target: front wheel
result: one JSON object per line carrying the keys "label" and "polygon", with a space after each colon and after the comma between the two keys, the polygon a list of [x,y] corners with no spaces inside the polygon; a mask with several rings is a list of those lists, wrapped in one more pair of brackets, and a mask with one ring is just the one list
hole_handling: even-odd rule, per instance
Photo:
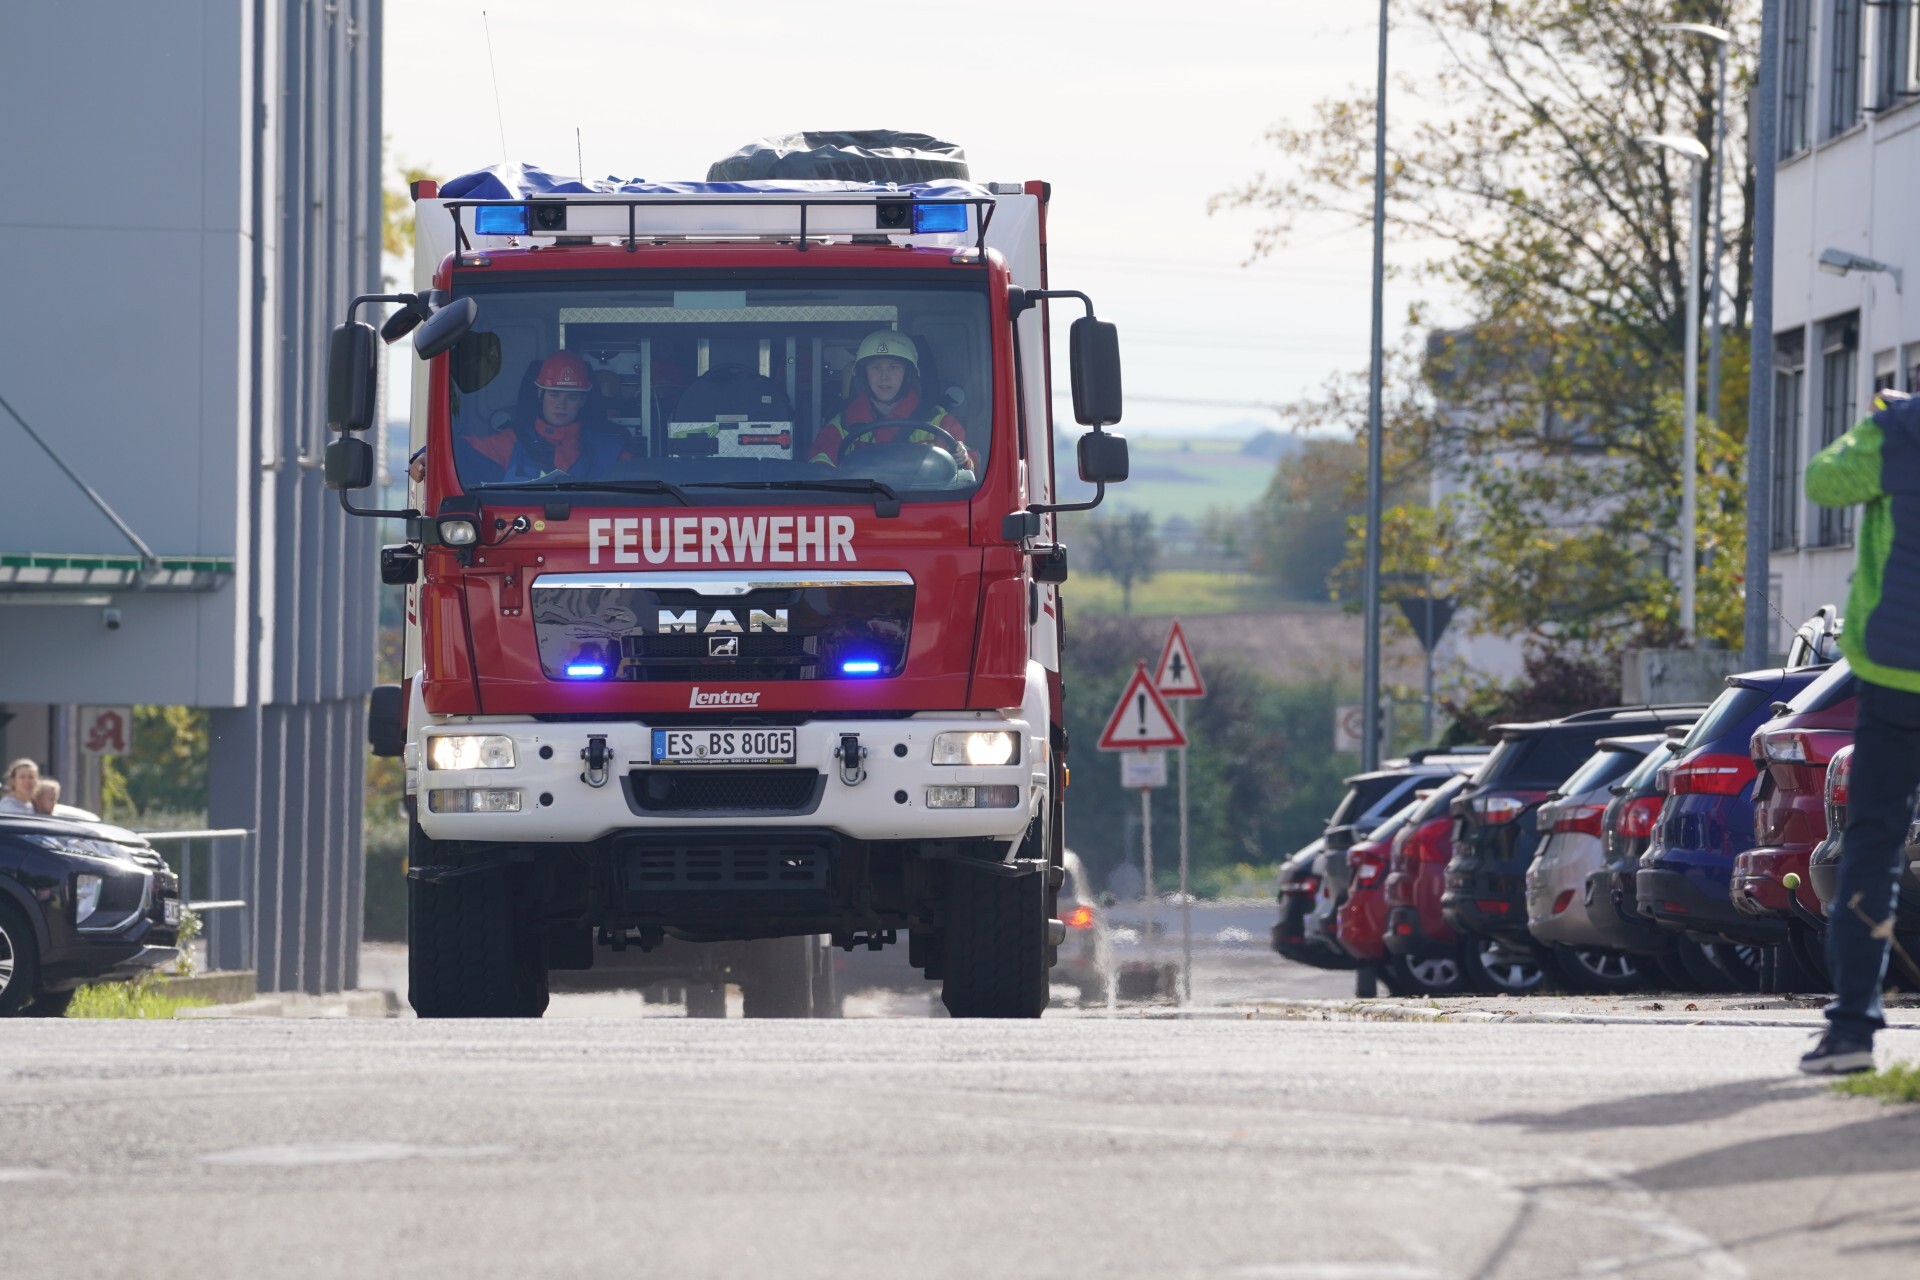
{"label": "front wheel", "polygon": [[540,1017],[548,1005],[547,965],[544,948],[519,918],[511,868],[500,867],[431,879],[408,879],[409,1002],[420,1018]]}
{"label": "front wheel", "polygon": [[957,865],[951,869],[946,902],[942,1002],[952,1017],[1038,1018],[1046,1009],[1049,996],[1048,969],[1047,877],[1039,872],[1013,876]]}
{"label": "front wheel", "polygon": [[1390,957],[1386,972],[1389,987],[1398,994],[1420,997],[1431,997],[1467,994],[1472,988],[1467,968],[1457,954],[1413,959],[1400,956]]}

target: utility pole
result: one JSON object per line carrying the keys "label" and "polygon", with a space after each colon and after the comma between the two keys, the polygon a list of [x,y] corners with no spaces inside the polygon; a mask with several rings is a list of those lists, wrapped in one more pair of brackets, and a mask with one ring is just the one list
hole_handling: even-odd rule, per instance
{"label": "utility pole", "polygon": [[1372,303],[1369,390],[1364,610],[1363,711],[1362,768],[1368,772],[1378,768],[1381,755],[1380,710],[1383,423],[1384,236],[1386,189],[1386,99],[1388,84],[1388,0],[1380,0],[1379,15],[1374,188],[1373,192]]}
{"label": "utility pole", "polygon": [[1743,663],[1749,670],[1764,667],[1768,663],[1770,620],[1766,597],[1770,589],[1773,356],[1773,283],[1775,176],[1778,147],[1778,92],[1780,69],[1781,0],[1762,0],[1759,66],[1754,91],[1753,165],[1754,175],[1752,302],[1748,409],[1745,598]]}

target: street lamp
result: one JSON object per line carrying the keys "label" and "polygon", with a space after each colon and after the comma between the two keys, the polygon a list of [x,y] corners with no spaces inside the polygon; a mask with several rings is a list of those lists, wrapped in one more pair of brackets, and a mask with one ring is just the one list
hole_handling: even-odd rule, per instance
{"label": "street lamp", "polygon": [[1717,421],[1721,403],[1722,331],[1721,266],[1725,250],[1723,219],[1724,168],[1726,151],[1728,65],[1731,36],[1727,30],[1704,23],[1660,23],[1660,30],[1695,35],[1713,41],[1718,45],[1717,98],[1715,113],[1716,136],[1710,181],[1712,192],[1712,251],[1708,289],[1710,338],[1709,343],[1707,405]]}
{"label": "street lamp", "polygon": [[1822,252],[1818,260],[1818,265],[1823,272],[1843,277],[1853,272],[1868,273],[1883,273],[1891,275],[1897,295],[1902,291],[1902,272],[1900,268],[1836,248],[1828,248]]}
{"label": "street lamp", "polygon": [[1709,154],[1699,141],[1687,135],[1662,134],[1638,137],[1638,142],[1672,151],[1692,162],[1693,180],[1690,257],[1688,263],[1684,357],[1685,361],[1681,538],[1681,627],[1684,643],[1691,644],[1696,630],[1696,493],[1698,388],[1698,346],[1700,307],[1700,262],[1703,234],[1703,182]]}

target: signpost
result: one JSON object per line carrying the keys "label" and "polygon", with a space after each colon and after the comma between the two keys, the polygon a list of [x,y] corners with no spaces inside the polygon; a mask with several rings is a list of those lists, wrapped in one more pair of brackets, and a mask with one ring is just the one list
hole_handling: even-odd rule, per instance
{"label": "signpost", "polygon": [[[1186,737],[1186,700],[1205,697],[1206,688],[1179,621],[1175,619],[1165,642],[1155,675],[1155,686],[1164,698],[1175,700],[1177,708],[1177,725],[1182,737]],[[1180,755],[1178,801],[1180,888],[1183,942],[1182,1005],[1191,1003],[1191,898],[1189,880],[1188,799],[1186,752],[1183,748]]]}
{"label": "signpost", "polygon": [[[1152,752],[1186,747],[1187,741],[1172,712],[1154,684],[1143,660],[1126,686],[1097,744],[1099,750]],[[1141,794],[1143,870],[1145,885],[1145,928],[1149,949],[1152,945],[1154,920],[1154,891],[1151,816],[1152,783],[1129,782],[1129,770],[1123,756],[1123,784],[1138,786]],[[1164,784],[1164,757],[1161,757],[1160,783]],[[1152,767],[1136,765],[1135,769],[1147,770]]]}

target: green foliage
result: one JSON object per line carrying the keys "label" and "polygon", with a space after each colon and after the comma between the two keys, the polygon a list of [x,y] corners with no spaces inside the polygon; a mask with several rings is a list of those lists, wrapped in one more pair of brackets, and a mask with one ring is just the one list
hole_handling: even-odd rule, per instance
{"label": "green foliage", "polygon": [[1449,746],[1490,741],[1492,725],[1553,719],[1593,708],[1619,705],[1622,696],[1619,667],[1608,659],[1545,644],[1530,645],[1525,657],[1522,679],[1514,684],[1469,684],[1461,697],[1439,701],[1453,721],[1441,744]]}
{"label": "green foliage", "polygon": [[389,817],[378,822],[369,821],[364,831],[365,885],[363,924],[364,936],[371,941],[405,941],[407,936],[406,895],[407,849],[407,824],[404,817]]}
{"label": "green foliage", "polygon": [[[1675,640],[1678,600],[1666,566],[1677,551],[1681,456],[1678,417],[1688,275],[1706,267],[1687,258],[1691,166],[1634,138],[1677,131],[1713,146],[1716,48],[1658,28],[1674,20],[1711,22],[1734,31],[1733,75],[1744,84],[1751,68],[1757,6],[1750,0],[1524,0],[1406,0],[1396,21],[1440,52],[1437,73],[1395,92],[1434,99],[1430,108],[1399,112],[1390,142],[1387,214],[1399,245],[1429,247],[1411,273],[1461,300],[1474,323],[1427,340],[1416,331],[1387,369],[1385,416],[1389,477],[1413,468],[1440,475],[1453,499],[1424,517],[1412,505],[1388,518],[1387,571],[1436,564],[1445,570],[1439,593],[1457,595],[1483,630],[1599,649]],[[1752,248],[1743,110],[1729,111],[1726,278],[1732,312],[1721,404],[1704,406],[1700,439],[1701,639],[1739,638],[1742,431],[1720,431],[1713,419],[1744,425],[1745,328]],[[1373,108],[1371,93],[1320,104],[1311,123],[1278,125],[1268,137],[1291,164],[1282,178],[1251,183],[1216,202],[1277,212],[1256,249],[1283,243],[1298,219],[1371,221]],[[1296,412],[1304,421],[1345,424],[1362,437],[1362,399],[1350,381]]]}
{"label": "green foliage", "polygon": [[1132,595],[1135,584],[1153,579],[1159,553],[1153,516],[1141,511],[1121,511],[1112,515],[1091,517],[1082,526],[1088,548],[1088,569],[1092,573],[1108,577],[1117,583],[1121,591],[1123,613],[1132,613]]}
{"label": "green foliage", "polygon": [[1848,1076],[1834,1083],[1833,1088],[1838,1094],[1874,1098],[1890,1104],[1905,1103],[1920,1103],[1920,1062],[1897,1062],[1882,1070]]}
{"label": "green foliage", "polygon": [[[1328,750],[1338,691],[1332,682],[1283,684],[1232,662],[1207,662],[1208,698],[1188,704],[1190,857],[1196,875],[1242,863],[1259,864],[1278,860],[1316,837],[1342,791],[1341,778],[1356,767],[1355,759]],[[1071,622],[1063,673],[1067,687],[1072,779],[1067,795],[1067,841],[1086,863],[1096,885],[1123,862],[1140,859],[1139,795],[1120,786],[1117,757],[1094,748],[1106,719],[1139,659],[1153,660],[1164,636],[1159,624],[1075,615]],[[1157,872],[1177,868],[1178,850],[1176,790],[1172,783],[1154,796],[1153,817]]]}
{"label": "green foliage", "polygon": [[207,805],[208,713],[202,709],[182,707],[136,706],[129,753],[104,759],[102,771],[103,808],[107,816],[117,818],[143,816],[154,809],[203,814]]}
{"label": "green foliage", "polygon": [[151,972],[129,982],[91,985],[80,987],[64,1015],[69,1018],[114,1019],[172,1019],[181,1009],[203,1007],[211,1003],[206,998],[167,994],[158,988],[159,976]]}
{"label": "green foliage", "polygon": [[1365,449],[1349,438],[1326,437],[1307,440],[1278,464],[1256,514],[1254,566],[1272,582],[1283,599],[1317,602],[1329,598],[1330,578],[1344,555],[1349,523],[1364,512]]}

